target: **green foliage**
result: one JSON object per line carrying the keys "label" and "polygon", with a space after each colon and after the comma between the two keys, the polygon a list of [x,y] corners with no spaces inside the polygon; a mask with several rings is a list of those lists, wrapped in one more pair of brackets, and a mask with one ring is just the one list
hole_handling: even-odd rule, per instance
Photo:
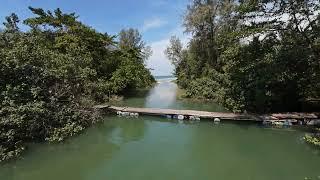
{"label": "green foliage", "polygon": [[315,146],[319,148],[320,146],[320,128],[314,128],[313,131],[315,132],[307,134],[306,134],[303,139],[308,143]]}
{"label": "green foliage", "polygon": [[212,99],[216,96],[214,96],[215,90],[214,88],[217,86],[217,82],[207,77],[201,77],[203,78],[198,78],[190,82],[190,83],[186,92],[187,97],[201,96],[202,97],[206,99]]}
{"label": "green foliage", "polygon": [[130,29],[122,29],[119,34],[119,47],[123,50],[128,51],[139,51],[134,53],[138,53],[139,58],[142,62],[142,63],[152,55],[152,51],[150,46],[146,46],[146,43],[142,40],[142,36],[138,30],[136,29],[128,28]]}
{"label": "green foliage", "polygon": [[74,13],[66,14],[57,9],[53,12],[35,8],[29,8],[37,17],[26,19],[24,23],[30,26],[30,30],[26,32],[19,31],[18,24],[19,20],[15,14],[6,18],[5,29],[0,34],[0,133],[0,161],[15,157],[23,151],[27,142],[38,142],[47,141],[58,142],[77,134],[98,121],[98,113],[92,112],[90,106],[96,102],[108,101],[111,95],[124,93],[135,88],[149,86],[155,81],[140,59],[144,56],[140,50],[129,47],[119,48],[113,36],[100,33],[78,21]]}
{"label": "green foliage", "polygon": [[309,134],[305,135],[304,140],[308,143],[309,143],[318,147],[320,147],[320,138],[319,137],[315,137],[311,135],[307,135]]}
{"label": "green foliage", "polygon": [[171,61],[173,65],[177,67],[181,63],[183,56],[183,52],[182,50],[183,46],[180,40],[175,36],[174,36],[170,38],[170,46],[167,47],[164,52]]}
{"label": "green foliage", "polygon": [[[231,110],[236,111],[268,112],[283,111],[301,111],[302,103],[308,99],[320,99],[320,68],[319,61],[320,55],[319,37],[320,29],[320,17],[318,13],[320,5],[318,1],[239,1],[211,1],[194,0],[187,8],[184,23],[186,31],[192,34],[192,38],[187,48],[177,51],[168,51],[167,55],[176,67],[177,82],[181,87],[185,88],[188,96],[207,98],[215,100]],[[172,41],[167,50],[172,50],[177,44]]]}

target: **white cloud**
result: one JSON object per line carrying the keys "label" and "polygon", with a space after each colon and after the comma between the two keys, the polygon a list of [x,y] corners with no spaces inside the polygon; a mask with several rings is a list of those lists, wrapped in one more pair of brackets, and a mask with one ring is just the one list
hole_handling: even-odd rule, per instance
{"label": "white cloud", "polygon": [[152,56],[148,59],[147,66],[152,69],[153,69],[152,72],[153,75],[171,75],[173,72],[174,68],[170,61],[167,58],[164,53],[165,50],[169,43],[169,39],[165,39],[151,43],[151,47],[153,52]]}
{"label": "white cloud", "polygon": [[167,37],[161,40],[151,43],[151,47],[153,52],[152,56],[148,59],[147,64],[148,68],[149,68],[153,69],[152,74],[157,76],[162,75],[170,75],[174,72],[174,67],[164,53],[165,49],[169,45],[170,37],[175,35],[176,36],[180,39],[184,46],[185,48],[189,40],[189,36],[183,33],[182,28],[179,27],[170,32]]}
{"label": "white cloud", "polygon": [[162,19],[158,18],[153,18],[151,19],[145,20],[143,25],[142,30],[144,32],[150,30],[148,29],[158,28],[163,26],[167,24],[168,22]]}

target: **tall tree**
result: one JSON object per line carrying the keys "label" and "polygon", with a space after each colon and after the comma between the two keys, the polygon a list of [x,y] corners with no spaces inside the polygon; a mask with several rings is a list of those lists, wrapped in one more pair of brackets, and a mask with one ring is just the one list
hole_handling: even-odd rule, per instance
{"label": "tall tree", "polygon": [[176,36],[172,36],[170,39],[170,42],[168,47],[166,48],[164,53],[165,53],[168,58],[175,67],[178,67],[182,60],[182,54],[183,46],[180,40]]}
{"label": "tall tree", "polygon": [[[286,0],[256,0],[233,1],[207,0],[193,0],[187,9],[184,20],[184,25],[187,32],[192,34],[192,38],[176,69],[179,85],[187,89],[187,95],[214,99],[221,103],[231,110],[240,111],[246,110],[258,112],[279,111],[296,111],[301,110],[301,105],[309,99],[320,98],[319,90],[320,86],[319,41],[319,19],[319,1],[309,0],[302,1]],[[172,45],[167,49],[172,49]]]}
{"label": "tall tree", "polygon": [[4,24],[6,30],[8,31],[15,32],[19,30],[18,24],[20,21],[18,17],[15,13],[10,14],[12,15],[6,17],[5,20],[6,18],[6,22],[3,23],[3,26]]}
{"label": "tall tree", "polygon": [[138,30],[136,29],[131,28],[127,29],[124,29],[120,31],[119,36],[119,46],[120,48],[125,50],[132,49],[139,51],[141,54],[142,60],[144,61],[149,58],[152,54],[152,50],[150,46],[147,46],[145,42],[142,40],[142,36]]}

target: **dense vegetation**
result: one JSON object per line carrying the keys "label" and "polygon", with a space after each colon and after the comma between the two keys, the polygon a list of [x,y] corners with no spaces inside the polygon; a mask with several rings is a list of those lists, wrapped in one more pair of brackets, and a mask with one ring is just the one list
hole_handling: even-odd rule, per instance
{"label": "dense vegetation", "polygon": [[310,144],[311,144],[319,148],[320,146],[320,130],[319,128],[315,128],[312,133],[313,134],[306,134],[304,138],[304,140]]}
{"label": "dense vegetation", "polygon": [[29,8],[35,16],[24,20],[23,24],[29,27],[27,31],[20,31],[18,17],[14,14],[6,18],[5,27],[0,33],[0,138],[0,161],[9,159],[18,155],[25,149],[26,142],[61,141],[65,138],[76,134],[98,121],[97,114],[89,110],[92,104],[108,101],[114,95],[122,94],[136,88],[149,86],[153,83],[154,79],[144,64],[145,59],[150,55],[151,51],[144,43],[138,31],[132,29],[122,30],[117,41],[117,37],[101,33],[78,21],[74,13],[66,14],[57,9],[53,12],[35,8]]}
{"label": "dense vegetation", "polygon": [[266,112],[295,111],[307,110],[311,111],[320,110],[310,106],[312,102],[319,102],[320,92],[320,21],[320,5],[318,0],[305,0],[301,1],[291,0],[231,0],[227,1],[217,0],[193,0],[188,7],[184,17],[184,23],[185,31],[193,36],[185,49],[178,38],[172,36],[170,45],[166,50],[166,54],[175,66],[175,73],[178,78],[177,82],[181,87],[186,89],[186,95],[190,97],[198,97],[215,100],[231,110],[236,111]]}

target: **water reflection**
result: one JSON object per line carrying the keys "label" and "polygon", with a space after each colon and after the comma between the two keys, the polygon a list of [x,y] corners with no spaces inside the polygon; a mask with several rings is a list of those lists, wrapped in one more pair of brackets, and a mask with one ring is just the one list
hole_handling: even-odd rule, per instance
{"label": "water reflection", "polygon": [[138,96],[133,96],[131,95],[127,97],[122,101],[113,103],[113,105],[120,106],[142,107],[155,108],[160,108],[181,109],[185,109],[211,111],[225,112],[226,110],[225,108],[213,102],[205,102],[197,100],[187,99],[177,99],[177,92],[178,88],[177,84],[173,82],[174,78],[167,78],[165,79],[160,79],[157,83],[148,93],[144,90],[138,93]]}
{"label": "water reflection", "polygon": [[104,161],[112,156],[114,152],[119,150],[119,146],[110,142],[106,137],[110,137],[110,135],[113,131],[115,127],[111,126],[105,126],[101,125],[91,129],[85,133],[75,138],[72,138],[61,144],[40,144],[32,146],[31,147],[25,155],[24,153],[23,159],[11,162],[0,166],[0,179],[7,180],[15,179],[18,180],[37,180],[44,179],[48,180],[65,179],[86,179],[85,177],[94,169],[102,165]]}
{"label": "water reflection", "polygon": [[176,84],[168,81],[161,81],[152,89],[146,99],[145,105],[146,107],[161,108],[167,108],[171,106],[175,103],[176,99],[176,95],[177,89],[178,88]]}
{"label": "water reflection", "polygon": [[[115,123],[118,127],[112,132],[112,136],[113,135],[111,140],[113,143],[121,145],[121,144],[126,143],[132,141],[136,141],[144,137],[145,132],[146,128],[145,121],[144,122],[142,118],[137,119],[132,117],[131,118],[121,117],[113,117],[112,116],[112,120],[109,119],[111,119],[111,117],[106,117],[106,121],[110,122],[107,123],[113,123],[111,121],[116,121]],[[119,120],[121,120],[122,121],[117,121]]]}
{"label": "water reflection", "polygon": [[[121,117],[112,116],[110,117],[106,117],[105,122],[94,127],[77,137],[68,139],[66,142],[59,144],[40,144],[31,146],[31,149],[25,154],[23,159],[0,165],[0,180],[40,180],[44,179],[49,180],[54,180],[58,179],[65,180],[73,179],[84,180],[91,179],[96,176],[96,171],[104,167],[108,166],[112,159],[117,158],[117,153],[126,145],[144,138],[146,127],[146,122],[142,119],[129,119]],[[104,173],[99,173],[104,175]]]}
{"label": "water reflection", "polygon": [[[320,157],[314,149],[305,145],[301,139],[303,132],[266,129],[248,124],[222,123],[214,126],[212,122],[195,122],[181,121],[156,117],[142,116],[137,119],[113,116],[108,116],[103,123],[91,128],[84,133],[61,144],[41,145],[34,146],[21,160],[0,166],[0,180],[7,180],[68,180],[73,179],[86,180],[105,179],[120,180],[127,179],[138,180],[151,179],[155,180],[170,179],[184,180],[199,179],[205,180],[214,179],[236,179],[243,180],[252,179],[267,180],[271,179],[294,180],[300,180],[309,177],[315,178],[320,175],[319,167]],[[211,103],[199,103],[176,100],[176,94],[177,86],[171,82],[166,80],[160,82],[150,91],[146,97],[140,96],[127,99],[123,101],[123,105],[130,106],[208,110],[219,110],[219,106]]]}

